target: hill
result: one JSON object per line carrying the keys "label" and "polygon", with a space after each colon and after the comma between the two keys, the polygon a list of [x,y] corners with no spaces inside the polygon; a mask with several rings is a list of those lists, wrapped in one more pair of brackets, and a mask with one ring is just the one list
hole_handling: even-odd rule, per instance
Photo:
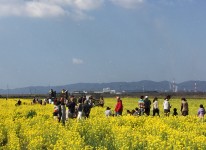
{"label": "hill", "polygon": [[[104,87],[105,88],[109,88],[118,92],[123,92],[121,91],[130,92],[138,92],[155,91],[159,92],[176,91],[183,91],[187,92],[196,91],[202,92],[206,91],[206,81],[188,81],[176,84],[172,84],[172,83],[168,81],[164,81],[158,82],[146,80],[141,80],[143,81],[133,82],[121,82],[101,83],[81,83],[71,84],[59,86],[33,86],[21,88],[9,89],[0,89],[0,94],[47,94],[50,89],[54,89],[55,91],[59,92],[63,89],[67,89],[71,92],[78,91],[102,91]],[[196,82],[196,87],[195,85]]]}

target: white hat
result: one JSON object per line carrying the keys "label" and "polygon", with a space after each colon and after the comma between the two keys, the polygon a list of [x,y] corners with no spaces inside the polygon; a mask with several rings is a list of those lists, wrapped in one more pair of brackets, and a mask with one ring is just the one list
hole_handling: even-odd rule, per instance
{"label": "white hat", "polygon": [[149,97],[147,96],[145,96],[145,99]]}

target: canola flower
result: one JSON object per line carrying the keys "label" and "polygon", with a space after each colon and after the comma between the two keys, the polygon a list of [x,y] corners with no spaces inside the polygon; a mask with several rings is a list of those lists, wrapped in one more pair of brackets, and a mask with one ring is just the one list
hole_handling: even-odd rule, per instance
{"label": "canola flower", "polygon": [[[26,100],[22,100],[27,103],[27,105],[15,106],[16,100],[11,99],[6,101],[2,99],[0,105],[1,112],[0,119],[0,149],[11,150],[54,150],[99,150],[153,150],[157,149],[161,150],[198,149],[206,149],[206,122],[201,122],[195,114],[197,112],[190,112],[191,115],[184,117],[180,115],[177,117],[169,116],[171,117],[163,117],[141,116],[137,117],[125,115],[118,117],[105,117],[104,114],[105,108],[97,107],[92,108],[91,114],[89,119],[85,119],[78,121],[75,119],[69,119],[64,126],[53,119],[52,113],[53,105],[32,105]],[[113,105],[116,103],[110,103]]]}

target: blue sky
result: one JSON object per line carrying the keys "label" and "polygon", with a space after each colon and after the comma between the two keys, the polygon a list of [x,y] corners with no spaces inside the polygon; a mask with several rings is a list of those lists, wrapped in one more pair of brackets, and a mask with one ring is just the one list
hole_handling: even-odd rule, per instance
{"label": "blue sky", "polygon": [[0,65],[1,78],[0,79],[0,88],[11,88],[41,85],[47,86],[52,85],[61,85],[84,82],[85,83],[96,83],[124,81],[130,82],[144,80],[162,81],[164,80],[180,82],[191,80],[206,80],[205,58],[206,54],[206,21],[205,17],[206,13],[206,0],[0,0],[0,50],[1,54]]}

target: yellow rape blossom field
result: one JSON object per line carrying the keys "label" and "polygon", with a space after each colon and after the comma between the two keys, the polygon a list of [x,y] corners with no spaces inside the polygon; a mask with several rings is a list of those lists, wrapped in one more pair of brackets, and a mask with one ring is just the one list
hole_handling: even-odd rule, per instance
{"label": "yellow rape blossom field", "polygon": [[206,149],[206,120],[201,121],[197,116],[197,111],[200,104],[206,105],[206,100],[202,99],[188,99],[189,107],[189,116],[183,117],[180,113],[180,106],[181,102],[180,99],[171,99],[172,108],[177,107],[179,116],[175,117],[171,115],[168,117],[163,116],[162,99],[159,100],[160,113],[160,117],[144,116],[131,116],[126,114],[127,109],[131,110],[137,107],[138,98],[123,98],[124,111],[123,116],[117,117],[105,117],[104,112],[107,106],[111,107],[113,111],[116,103],[116,98],[105,98],[105,104],[104,108],[100,107],[94,107],[91,111],[90,118],[78,121],[75,119],[67,119],[65,126],[53,119],[53,104],[41,105],[37,104],[33,105],[30,104],[31,100],[21,99],[24,104],[20,106],[15,106],[17,99],[0,99],[0,107],[1,111],[0,120],[0,149],[4,150],[71,150],[69,149],[78,150],[144,150],[178,150],[182,149],[187,150],[199,150]]}

